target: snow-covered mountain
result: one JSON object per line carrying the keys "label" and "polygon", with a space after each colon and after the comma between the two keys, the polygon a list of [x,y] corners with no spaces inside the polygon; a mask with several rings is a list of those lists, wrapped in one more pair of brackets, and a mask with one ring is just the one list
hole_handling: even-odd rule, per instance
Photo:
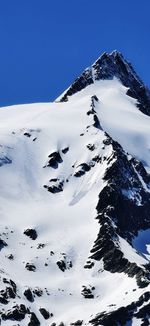
{"label": "snow-covered mountain", "polygon": [[93,326],[104,325],[108,326],[125,325],[150,325],[150,93],[131,66],[119,52],[115,51],[110,54],[105,53],[90,67],[53,103],[47,103],[13,106],[0,109],[0,248],[1,265],[0,270],[0,310],[1,326],[50,326],[89,325]]}

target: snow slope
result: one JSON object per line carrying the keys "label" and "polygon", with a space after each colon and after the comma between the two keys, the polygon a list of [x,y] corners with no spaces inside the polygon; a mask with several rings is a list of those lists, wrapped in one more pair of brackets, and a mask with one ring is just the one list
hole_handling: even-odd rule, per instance
{"label": "snow slope", "polygon": [[[97,261],[90,258],[90,252],[97,237],[101,226],[96,219],[97,213],[96,207],[100,193],[107,183],[104,177],[106,170],[112,166],[114,160],[105,160],[111,157],[113,150],[112,145],[104,146],[108,134],[122,146],[128,157],[134,157],[142,162],[148,172],[150,168],[150,118],[139,111],[136,105],[137,101],[126,94],[127,89],[117,78],[111,80],[100,80],[71,96],[67,102],[59,102],[12,106],[0,109],[0,178],[1,182],[0,193],[0,238],[8,244],[1,249],[1,265],[0,269],[1,289],[5,288],[4,278],[15,281],[17,290],[14,298],[7,296],[7,304],[1,303],[1,325],[14,325],[14,316],[9,318],[9,311],[13,311],[15,305],[23,304],[30,309],[21,320],[16,321],[16,325],[37,325],[50,326],[52,323],[70,325],[78,320],[84,325],[90,325],[89,321],[98,314],[104,311],[110,312],[137,300],[141,295],[150,290],[150,285],[145,288],[137,286],[136,277],[129,277],[127,273],[113,272],[109,271],[104,268],[103,260]],[[127,239],[120,237],[117,243],[125,258],[141,267],[149,263],[150,256],[141,251],[137,241],[133,242],[134,249]],[[92,96],[96,96],[93,109],[100,124],[97,128],[93,123],[93,114],[88,113],[92,108],[91,100]],[[23,233],[28,229],[35,229],[38,237],[34,240]],[[44,319],[39,309],[44,308],[51,314],[48,319]],[[33,296],[29,301],[24,294],[25,290],[30,288]],[[141,325],[141,320],[134,317],[131,325]],[[35,313],[38,320],[31,324],[31,312]],[[85,299],[84,287],[89,290],[91,297]],[[54,153],[60,154],[58,160],[50,161]],[[146,192],[150,192],[148,186],[142,179],[142,184]],[[84,268],[88,260],[93,264],[92,268]],[[95,157],[101,157],[101,164],[96,162]],[[36,295],[36,288],[42,292],[41,296]],[[149,236],[144,246],[150,246]],[[33,270],[27,268],[30,263]],[[133,200],[135,194],[132,192]]]}

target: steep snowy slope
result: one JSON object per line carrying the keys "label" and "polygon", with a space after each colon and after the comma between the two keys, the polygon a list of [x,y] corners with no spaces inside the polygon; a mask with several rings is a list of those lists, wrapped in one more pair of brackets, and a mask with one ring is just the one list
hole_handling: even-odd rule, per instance
{"label": "steep snowy slope", "polygon": [[27,326],[112,325],[149,325],[150,319],[150,182],[149,170],[150,166],[150,100],[149,93],[132,68],[117,51],[110,54],[104,54],[92,67],[87,69],[55,103],[14,106],[0,109],[0,178],[1,182],[0,193],[0,252],[1,256],[0,279],[0,303],[1,325],[18,326]]}

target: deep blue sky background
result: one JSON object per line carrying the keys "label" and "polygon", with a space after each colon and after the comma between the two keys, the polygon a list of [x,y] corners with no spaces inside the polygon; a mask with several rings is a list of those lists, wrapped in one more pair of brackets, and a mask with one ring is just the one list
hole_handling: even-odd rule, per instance
{"label": "deep blue sky background", "polygon": [[148,86],[150,86],[150,0],[128,0],[124,1],[116,0],[40,0],[0,0],[0,106],[21,103],[49,101],[54,99],[81,73],[84,68],[92,63],[99,57],[102,52],[116,49],[122,52],[128,60],[132,62],[138,73]]}

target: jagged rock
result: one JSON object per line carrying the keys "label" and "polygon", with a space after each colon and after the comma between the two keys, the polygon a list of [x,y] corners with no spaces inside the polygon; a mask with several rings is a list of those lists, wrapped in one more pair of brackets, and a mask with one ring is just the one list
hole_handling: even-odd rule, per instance
{"label": "jagged rock", "polygon": [[[116,77],[121,81],[123,85],[129,88],[127,92],[128,95],[137,99],[139,104],[138,105],[139,109],[145,114],[150,115],[150,92],[145,86],[137,75],[134,70],[130,63],[123,58],[122,54],[114,50],[111,54],[105,53],[99,57],[94,64],[90,67],[85,70],[75,81],[69,88],[59,101],[68,101],[68,97],[78,92],[83,89],[89,85],[94,83],[97,80],[112,79]],[[94,75],[93,73],[94,70]]]}
{"label": "jagged rock", "polygon": [[62,191],[63,191],[63,189],[64,181],[56,178],[54,179],[49,180],[49,185],[47,186],[48,185],[44,185],[44,189],[45,187],[49,192],[54,193],[52,194],[58,193]]}
{"label": "jagged rock", "polygon": [[134,315],[137,317],[142,319],[146,319],[146,317],[150,318],[150,303],[145,305],[143,306],[145,307],[140,308],[140,310]]}
{"label": "jagged rock", "polygon": [[31,134],[27,132],[25,132],[24,135],[25,136],[29,138],[31,137]]}
{"label": "jagged rock", "polygon": [[93,126],[98,129],[102,129],[100,123],[100,122],[96,114],[93,115],[94,122]]}
{"label": "jagged rock", "polygon": [[35,288],[33,292],[35,294],[39,297],[41,297],[43,294],[43,290],[39,288]]}
{"label": "jagged rock", "polygon": [[36,317],[35,313],[31,312],[30,323],[29,321],[28,326],[40,326],[40,323],[37,317]]}
{"label": "jagged rock", "polygon": [[86,69],[81,76],[76,79],[75,81],[63,96],[60,100],[61,102],[68,101],[68,96],[70,96],[81,90],[87,86],[93,83],[92,75],[92,71],[89,67],[89,69]]}
{"label": "jagged rock", "polygon": [[94,296],[92,292],[95,288],[90,286],[89,287],[85,286],[84,285],[81,293],[84,297],[86,299],[94,299]]}
{"label": "jagged rock", "polygon": [[89,116],[90,115],[94,115],[96,111],[92,108],[91,109],[87,111],[87,115]]}
{"label": "jagged rock", "polygon": [[25,306],[26,305],[21,304],[19,305],[17,305],[13,307],[7,311],[3,312],[1,316],[3,320],[13,320],[20,321],[24,319],[26,314],[30,312],[29,311]]}
{"label": "jagged rock", "polygon": [[24,295],[27,299],[28,301],[33,302],[34,300],[34,298],[32,292],[30,288],[29,288],[24,291]]}
{"label": "jagged rock", "polygon": [[67,267],[66,266],[66,262],[63,260],[59,260],[61,261],[57,261],[56,263],[58,266],[60,270],[64,272],[65,271]]}
{"label": "jagged rock", "polygon": [[53,317],[53,314],[48,312],[45,308],[40,308],[39,310],[40,312],[44,318],[45,319],[47,320],[48,319],[51,317]]}
{"label": "jagged rock", "polygon": [[64,147],[66,148],[62,149],[62,153],[65,154],[69,151],[69,147]]}
{"label": "jagged rock", "polygon": [[16,294],[17,287],[15,283],[15,282],[10,279],[10,284],[12,287],[15,294]]}
{"label": "jagged rock", "polygon": [[143,166],[143,164],[134,158],[130,158],[132,159],[130,161],[135,168],[136,170],[142,178],[146,184],[149,189],[150,187],[150,174],[148,174]]}
{"label": "jagged rock", "polygon": [[[108,313],[106,311],[99,314],[94,318],[90,320],[90,324],[94,326],[105,325],[103,326],[118,325],[124,325],[128,322],[132,322],[130,321],[135,317],[142,320],[147,323],[147,321],[150,316],[150,304],[144,305],[142,308],[143,303],[147,301],[149,296],[149,292],[146,296],[141,296],[138,301],[134,302],[133,302],[125,307],[121,307],[116,310],[112,311]],[[137,313],[137,309],[138,307],[138,311]]]}
{"label": "jagged rock", "polygon": [[48,166],[54,168],[58,168],[58,164],[62,163],[63,160],[62,159],[59,152],[55,152],[51,153],[48,157],[49,157],[49,160],[46,166]]}
{"label": "jagged rock", "polygon": [[87,147],[90,151],[94,151],[95,147],[95,145],[93,144],[88,144]]}
{"label": "jagged rock", "polygon": [[79,165],[78,165],[74,174],[75,177],[80,177],[90,170],[91,168],[87,163],[83,163]]}
{"label": "jagged rock", "polygon": [[6,287],[6,290],[7,298],[15,298],[16,297],[16,293],[14,291],[12,287]]}
{"label": "jagged rock", "polygon": [[98,102],[99,100],[97,96],[95,95],[94,94],[91,98],[91,106],[94,107],[95,107],[95,102]]}
{"label": "jagged rock", "polygon": [[99,163],[103,162],[102,161],[102,157],[98,155],[96,155],[96,156],[92,158],[92,161]]}
{"label": "jagged rock", "polygon": [[72,268],[73,264],[72,266],[72,261],[68,260],[65,253],[62,253],[63,259],[56,262],[56,263],[60,269],[61,270],[64,272],[67,268],[68,269]]}
{"label": "jagged rock", "polygon": [[40,242],[37,246],[37,249],[43,249],[45,246],[45,244],[41,243]]}
{"label": "jagged rock", "polygon": [[34,264],[30,263],[26,263],[26,264],[25,268],[30,271],[35,272],[36,270],[36,268]]}
{"label": "jagged rock", "polygon": [[8,287],[7,285],[5,289],[0,291],[0,302],[3,304],[8,304],[8,300],[10,299],[14,299],[16,296],[16,284],[11,280],[7,281],[9,280],[3,279],[3,282],[7,284],[9,284],[9,285]]}
{"label": "jagged rock", "polygon": [[1,295],[0,293],[0,303],[5,304],[5,305],[8,304],[9,301],[2,295],[4,294]]}
{"label": "jagged rock", "polygon": [[122,55],[122,54],[114,50],[111,54],[105,53],[94,63],[93,67],[95,71],[95,78],[96,80],[105,79],[112,79],[114,76],[118,78],[123,84],[124,85],[129,88],[127,94],[137,99],[141,105],[140,106],[141,111],[145,113],[149,114],[149,109],[148,109],[150,97],[149,99],[149,92],[135,72],[133,68],[130,63],[125,60]]}
{"label": "jagged rock", "polygon": [[91,269],[94,265],[94,262],[92,261],[87,261],[85,265],[84,266],[85,270],[87,267],[87,269]]}
{"label": "jagged rock", "polygon": [[95,110],[95,102],[98,102],[98,99],[96,95],[95,95],[91,97],[91,105],[90,106],[91,108],[88,112],[87,110],[87,115],[95,115],[96,111]]}
{"label": "jagged rock", "polygon": [[14,258],[15,257],[11,254],[10,254],[6,256],[9,260],[13,260]]}
{"label": "jagged rock", "polygon": [[17,287],[16,286],[15,282],[10,279],[11,280],[9,280],[5,278],[3,278],[3,282],[6,284],[10,284],[15,294],[16,294]]}
{"label": "jagged rock", "polygon": [[137,306],[141,306],[143,303],[148,301],[149,299],[150,301],[150,292],[145,292],[144,294],[139,297],[137,304]]}
{"label": "jagged rock", "polygon": [[[146,266],[146,270],[133,263],[129,262],[127,258],[124,257],[122,251],[117,247],[118,235],[125,237],[131,244],[131,229],[133,236],[137,234],[137,230],[141,229],[145,227],[150,227],[150,220],[149,216],[150,204],[150,196],[143,186],[135,170],[136,166],[133,167],[132,160],[129,160],[119,144],[115,142],[106,134],[107,138],[104,142],[105,146],[113,146],[113,153],[108,160],[109,165],[113,159],[113,164],[111,164],[109,168],[107,168],[104,176],[104,180],[107,181],[107,185],[104,187],[99,195],[99,201],[97,205],[98,219],[101,226],[100,231],[91,252],[92,253],[91,258],[97,260],[103,259],[104,268],[112,272],[126,272],[130,278],[136,276],[137,282],[140,287],[146,287],[149,283],[149,265]],[[135,198],[129,198],[125,195],[131,188],[137,189],[140,196],[140,200],[145,205],[138,205],[138,199],[135,193]],[[148,177],[144,167],[140,169],[143,175]],[[121,192],[123,188],[125,192]],[[131,219],[127,219],[129,215]],[[143,173],[144,168],[144,174]]]}
{"label": "jagged rock", "polygon": [[6,248],[7,244],[4,240],[0,239],[0,250],[2,250],[5,246]]}
{"label": "jagged rock", "polygon": [[83,320],[77,320],[77,321],[70,324],[70,325],[75,326],[81,326],[83,324]]}
{"label": "jagged rock", "polygon": [[[104,207],[110,206],[115,208],[110,211],[112,220],[117,215],[117,219],[118,231],[122,229],[122,236],[123,234],[123,230],[131,232],[130,231],[132,227],[132,232],[136,234],[138,228],[142,229],[150,226],[150,221],[148,213],[150,206],[150,199],[149,195],[145,190],[135,170],[135,166],[133,169],[132,161],[128,160],[126,155],[119,144],[111,140],[114,151],[110,159],[115,159],[113,164],[107,169],[105,173],[104,180],[108,181],[108,185],[104,188],[99,197],[99,201],[97,207],[98,212],[104,211]],[[121,195],[129,192],[128,191],[133,188],[137,190],[140,195],[141,201],[144,205],[138,205],[138,199],[136,196],[136,191],[133,199]],[[129,220],[127,217],[132,210],[132,216]],[[124,192],[121,190],[124,189]]]}
{"label": "jagged rock", "polygon": [[24,233],[24,234],[32,239],[32,240],[36,240],[37,237],[37,233],[35,229],[31,229],[29,228],[25,230]]}

